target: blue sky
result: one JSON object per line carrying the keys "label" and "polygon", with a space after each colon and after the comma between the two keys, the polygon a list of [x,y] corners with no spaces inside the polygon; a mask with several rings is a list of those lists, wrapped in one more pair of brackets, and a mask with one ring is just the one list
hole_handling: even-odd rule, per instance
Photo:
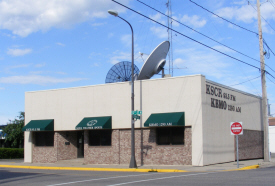
{"label": "blue sky", "polygon": [[[143,62],[153,49],[161,42],[167,40],[167,29],[137,14],[118,5],[110,0],[69,0],[65,1],[57,0],[0,0],[0,105],[0,125],[7,123],[9,119],[13,119],[18,116],[20,111],[24,111],[24,92],[91,85],[104,84],[109,69],[117,62],[131,60],[131,34],[129,26],[121,20],[106,13],[110,9],[118,10],[120,16],[129,21],[133,25],[135,44],[135,64],[141,69]],[[207,79],[239,89],[257,95],[261,95],[261,87],[260,72],[256,69],[220,54],[182,36],[174,33],[173,40],[174,77],[195,74],[204,74]],[[172,0],[172,13],[173,18],[222,43],[253,58],[259,60],[259,44],[257,36],[220,19],[187,0]],[[241,26],[258,33],[257,12],[252,8],[256,6],[256,0],[251,0],[249,5],[246,0],[203,0],[193,0],[197,3],[223,17]],[[275,54],[275,3],[262,1],[261,10],[262,15],[267,22],[262,19],[263,37]],[[260,63],[237,53],[216,43],[173,21],[174,29],[192,38],[234,57],[260,68]],[[145,15],[167,25],[167,18],[135,0],[116,0],[119,2]],[[275,80],[267,74],[267,90],[269,101],[271,105],[271,114],[275,114]],[[151,6],[165,13],[167,9],[165,4],[168,0],[141,0]],[[275,56],[271,53],[269,59],[265,58],[265,63],[275,70]],[[275,72],[270,69],[265,69],[275,77]],[[168,73],[169,66],[167,62],[165,73]],[[144,53],[143,59],[138,53]],[[160,78],[157,74],[154,78]]]}

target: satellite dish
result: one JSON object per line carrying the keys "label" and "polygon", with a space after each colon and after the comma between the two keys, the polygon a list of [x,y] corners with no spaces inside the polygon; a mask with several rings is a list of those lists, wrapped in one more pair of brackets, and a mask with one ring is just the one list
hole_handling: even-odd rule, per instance
{"label": "satellite dish", "polygon": [[163,42],[157,46],[149,56],[142,67],[137,79],[138,80],[150,79],[154,74],[157,74],[163,69],[166,62],[166,57],[169,50],[170,44],[170,42],[169,41],[165,41]]}
{"label": "satellite dish", "polygon": [[[112,66],[108,73],[107,74],[106,78],[105,83],[111,83],[120,82],[131,81],[132,69],[131,62],[125,61],[121,62],[120,62]],[[134,66],[134,75],[136,78],[139,73],[139,70],[137,66],[135,64]]]}

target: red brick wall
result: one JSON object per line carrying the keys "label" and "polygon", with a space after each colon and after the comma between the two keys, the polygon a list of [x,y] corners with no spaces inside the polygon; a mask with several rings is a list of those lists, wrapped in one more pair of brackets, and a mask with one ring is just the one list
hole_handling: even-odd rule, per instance
{"label": "red brick wall", "polygon": [[[139,129],[135,130],[135,156],[138,165],[192,165],[192,136],[190,127],[185,127],[184,145],[156,145],[156,132],[155,128],[147,129]],[[84,131],[84,163],[89,164],[129,164],[131,153],[131,130],[112,130],[112,146],[88,146],[88,130]],[[33,147],[33,162],[38,163],[53,163],[59,160],[73,159],[77,158],[77,132],[73,131],[65,132],[55,132],[54,139],[54,147]],[[64,145],[68,140],[71,145]]]}
{"label": "red brick wall", "polygon": [[[156,145],[156,132],[155,128],[138,130],[135,131],[135,153],[136,161],[138,165],[192,165],[192,143],[191,138],[192,140],[191,128],[187,127],[186,126],[184,136],[184,145]],[[120,164],[129,164],[130,160],[131,150],[131,130],[120,130]]]}
{"label": "red brick wall", "polygon": [[[57,160],[63,160],[76,159],[77,157],[77,132],[75,131],[62,131],[56,132],[58,134],[56,135],[58,139],[57,140]],[[65,142],[69,142],[70,143],[69,145],[65,145]]]}
{"label": "red brick wall", "polygon": [[[192,165],[192,145],[191,138],[192,140],[191,128],[186,128],[185,130],[184,145],[156,145],[156,131],[153,127],[152,129],[139,129],[135,130],[135,154],[137,165]],[[113,130],[112,137],[112,146],[106,147],[94,147],[88,146],[88,131],[85,131],[84,136],[84,155],[85,163],[90,164],[129,164],[130,160],[131,152],[131,130]]]}
{"label": "red brick wall", "polygon": [[89,164],[119,164],[119,130],[113,130],[112,133],[112,137],[111,141],[112,145],[110,146],[89,146],[88,143],[88,130],[84,131],[84,163]]}
{"label": "red brick wall", "polygon": [[[54,136],[54,146],[52,147],[41,147],[35,146],[33,143],[33,155],[32,153],[33,159],[33,163],[53,163],[57,161],[57,135],[59,134],[55,133]],[[33,133],[32,134],[33,136]]]}
{"label": "red brick wall", "polygon": [[[256,159],[263,158],[264,155],[263,150],[263,131],[249,130],[244,130],[243,133],[243,135],[239,135],[238,139],[239,145],[239,160],[252,159]],[[235,142],[235,150],[236,148],[236,140]],[[235,159],[237,159],[236,157],[235,155]]]}

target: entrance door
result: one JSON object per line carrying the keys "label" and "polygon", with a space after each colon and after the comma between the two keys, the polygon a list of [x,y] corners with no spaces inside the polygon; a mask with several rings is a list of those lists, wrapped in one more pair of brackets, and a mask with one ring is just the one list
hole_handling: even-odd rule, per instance
{"label": "entrance door", "polygon": [[83,158],[84,156],[84,132],[82,131],[78,131],[77,134],[77,158]]}

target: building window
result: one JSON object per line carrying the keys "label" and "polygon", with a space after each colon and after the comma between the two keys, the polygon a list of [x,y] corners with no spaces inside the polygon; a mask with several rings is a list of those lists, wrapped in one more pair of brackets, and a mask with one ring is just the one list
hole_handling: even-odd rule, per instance
{"label": "building window", "polygon": [[35,146],[54,146],[54,131],[47,131],[43,132],[34,132],[35,140]]}
{"label": "building window", "polygon": [[111,138],[112,130],[90,130],[89,133],[89,146],[111,146]]}
{"label": "building window", "polygon": [[180,145],[184,144],[184,127],[158,127],[160,128],[156,128],[157,138],[157,144],[160,145]]}

